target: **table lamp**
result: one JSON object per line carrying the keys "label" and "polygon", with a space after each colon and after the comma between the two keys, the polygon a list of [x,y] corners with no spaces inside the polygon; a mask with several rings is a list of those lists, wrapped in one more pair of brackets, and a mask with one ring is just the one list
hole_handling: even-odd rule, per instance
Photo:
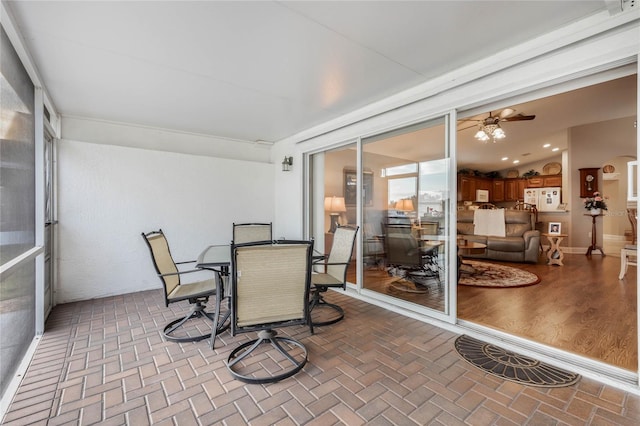
{"label": "table lamp", "polygon": [[341,212],[346,212],[345,202],[343,197],[338,197],[335,196],[331,197],[326,197],[324,203],[324,207],[325,211],[329,212],[331,220],[331,224],[329,232],[333,234],[339,225],[338,220]]}
{"label": "table lamp", "polygon": [[411,199],[402,199],[396,203],[395,208],[397,210],[408,212],[409,211],[413,211],[414,209],[413,203]]}

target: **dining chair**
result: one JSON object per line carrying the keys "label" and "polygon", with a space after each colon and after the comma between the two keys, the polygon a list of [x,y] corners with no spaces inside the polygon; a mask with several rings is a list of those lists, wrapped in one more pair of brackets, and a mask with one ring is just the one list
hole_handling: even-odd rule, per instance
{"label": "dining chair", "polygon": [[[518,200],[512,209],[517,210],[524,210],[530,212],[531,218],[532,229],[540,231],[541,234],[547,232],[543,228],[545,223],[539,222],[538,217],[538,210],[535,204],[526,203],[522,200]],[[540,239],[539,247],[539,251],[543,254],[544,250],[542,244],[542,239]]]}
{"label": "dining chair", "polygon": [[231,245],[231,334],[235,336],[240,333],[258,332],[257,338],[241,344],[230,353],[227,360],[227,367],[234,378],[249,383],[266,383],[278,381],[291,376],[301,370],[306,363],[308,354],[306,347],[299,341],[290,337],[279,336],[276,329],[289,326],[308,325],[311,334],[313,334],[313,325],[310,320],[309,307],[310,278],[313,241],[293,241],[281,240],[276,243],[266,242],[259,242]]}
{"label": "dining chair", "polygon": [[261,241],[272,241],[272,223],[238,223],[240,224],[233,223],[233,243],[238,244]]}
{"label": "dining chair", "polygon": [[[175,262],[171,254],[167,240],[163,231],[159,230],[141,234],[149,249],[155,269],[162,283],[165,303],[165,307],[177,302],[188,301],[191,306],[190,311],[183,317],[173,320],[164,327],[163,334],[166,340],[176,342],[186,342],[199,341],[210,337],[213,346],[217,334],[225,328],[226,316],[221,316],[222,280],[219,270],[212,269],[208,270],[214,273],[214,278],[210,279],[187,283],[182,282],[181,277],[186,274],[206,271],[202,269],[179,270],[178,266],[195,262],[196,261]],[[197,327],[184,327],[186,332],[182,327],[187,325],[188,321],[196,318],[205,318],[213,322],[213,333],[202,334]],[[215,308],[213,314],[206,312],[206,304],[210,298],[215,298]]]}
{"label": "dining chair", "polygon": [[440,241],[431,241],[426,244],[422,244],[416,238],[407,226],[399,225],[388,225],[385,231],[385,239],[387,258],[387,264],[390,268],[390,273],[401,278],[405,278],[418,285],[425,290],[427,282],[435,279],[439,286],[441,285],[440,274],[439,257]]}
{"label": "dining chair", "polygon": [[312,288],[311,293],[310,310],[312,314],[316,310],[326,308],[334,310],[337,315],[323,320],[312,321],[314,326],[322,326],[336,323],[344,318],[344,310],[339,306],[335,304],[327,302],[324,298],[323,294],[327,292],[329,288],[340,288],[344,290],[346,287],[346,276],[348,267],[351,261],[352,254],[358,227],[338,227],[334,233],[332,246],[329,254],[319,257],[313,264],[322,267],[321,272],[314,272],[311,276],[311,280]]}
{"label": "dining chair", "polygon": [[631,224],[632,240],[632,244],[625,245],[621,250],[621,264],[619,278],[621,281],[627,273],[629,265],[637,266],[637,208],[627,208],[627,216]]}

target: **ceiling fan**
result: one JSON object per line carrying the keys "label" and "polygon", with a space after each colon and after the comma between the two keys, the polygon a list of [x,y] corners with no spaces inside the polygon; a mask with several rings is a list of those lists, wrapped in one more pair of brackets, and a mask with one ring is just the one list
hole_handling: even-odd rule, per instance
{"label": "ceiling fan", "polygon": [[470,121],[475,121],[476,124],[461,128],[458,130],[464,130],[478,125],[479,129],[475,136],[479,141],[487,142],[492,137],[494,142],[498,139],[503,139],[506,135],[500,126],[499,122],[514,121],[520,121],[533,120],[537,116],[533,115],[515,114],[515,110],[510,108],[506,108],[496,115],[490,112],[488,117],[481,119],[464,119],[459,121],[463,122]]}

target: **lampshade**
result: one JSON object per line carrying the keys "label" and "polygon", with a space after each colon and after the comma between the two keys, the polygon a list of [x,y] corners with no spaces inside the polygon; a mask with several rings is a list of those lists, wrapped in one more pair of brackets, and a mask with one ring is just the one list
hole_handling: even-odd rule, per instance
{"label": "lampshade", "polygon": [[402,199],[396,203],[395,208],[396,210],[407,211],[413,211],[414,209],[413,203],[411,199]]}
{"label": "lampshade", "polygon": [[326,197],[324,203],[324,207],[325,211],[334,212],[346,212],[345,202],[343,197],[338,197],[335,196],[331,197]]}
{"label": "lampshade", "polygon": [[497,122],[496,123],[484,124],[479,125],[479,129],[474,137],[479,140],[485,142],[489,140],[491,136],[495,142],[496,139],[502,139],[506,137],[506,135],[504,131]]}

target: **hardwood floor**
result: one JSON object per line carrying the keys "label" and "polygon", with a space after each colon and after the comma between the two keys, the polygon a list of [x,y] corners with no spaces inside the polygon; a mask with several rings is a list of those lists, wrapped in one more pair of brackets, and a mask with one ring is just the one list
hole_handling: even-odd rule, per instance
{"label": "hardwood floor", "polygon": [[479,288],[466,286],[458,286],[458,318],[470,321],[595,359],[629,370],[636,370],[638,363],[637,344],[638,346],[636,267],[631,267],[623,280],[618,280],[620,261],[619,257],[594,255],[590,258],[582,254],[565,254],[564,266],[547,266],[542,259],[535,265],[517,265],[521,268],[537,274],[542,279],[539,284],[527,287],[500,289]]}
{"label": "hardwood floor", "polygon": [[[620,257],[594,255],[589,258],[582,254],[565,254],[564,266],[546,265],[546,258],[541,254],[538,264],[520,264],[505,262],[493,262],[517,267],[537,274],[541,279],[540,283],[532,286],[515,288],[482,288],[458,285],[458,314],[459,318],[595,359],[626,369],[636,371],[638,363],[638,351],[636,267],[631,266],[624,280],[618,280]],[[443,292],[436,284],[430,285],[429,292],[421,294],[397,290],[388,284],[393,280],[385,271],[370,268],[365,270],[365,288],[438,310],[443,310]],[[350,276],[350,281],[354,282],[356,276]]]}

